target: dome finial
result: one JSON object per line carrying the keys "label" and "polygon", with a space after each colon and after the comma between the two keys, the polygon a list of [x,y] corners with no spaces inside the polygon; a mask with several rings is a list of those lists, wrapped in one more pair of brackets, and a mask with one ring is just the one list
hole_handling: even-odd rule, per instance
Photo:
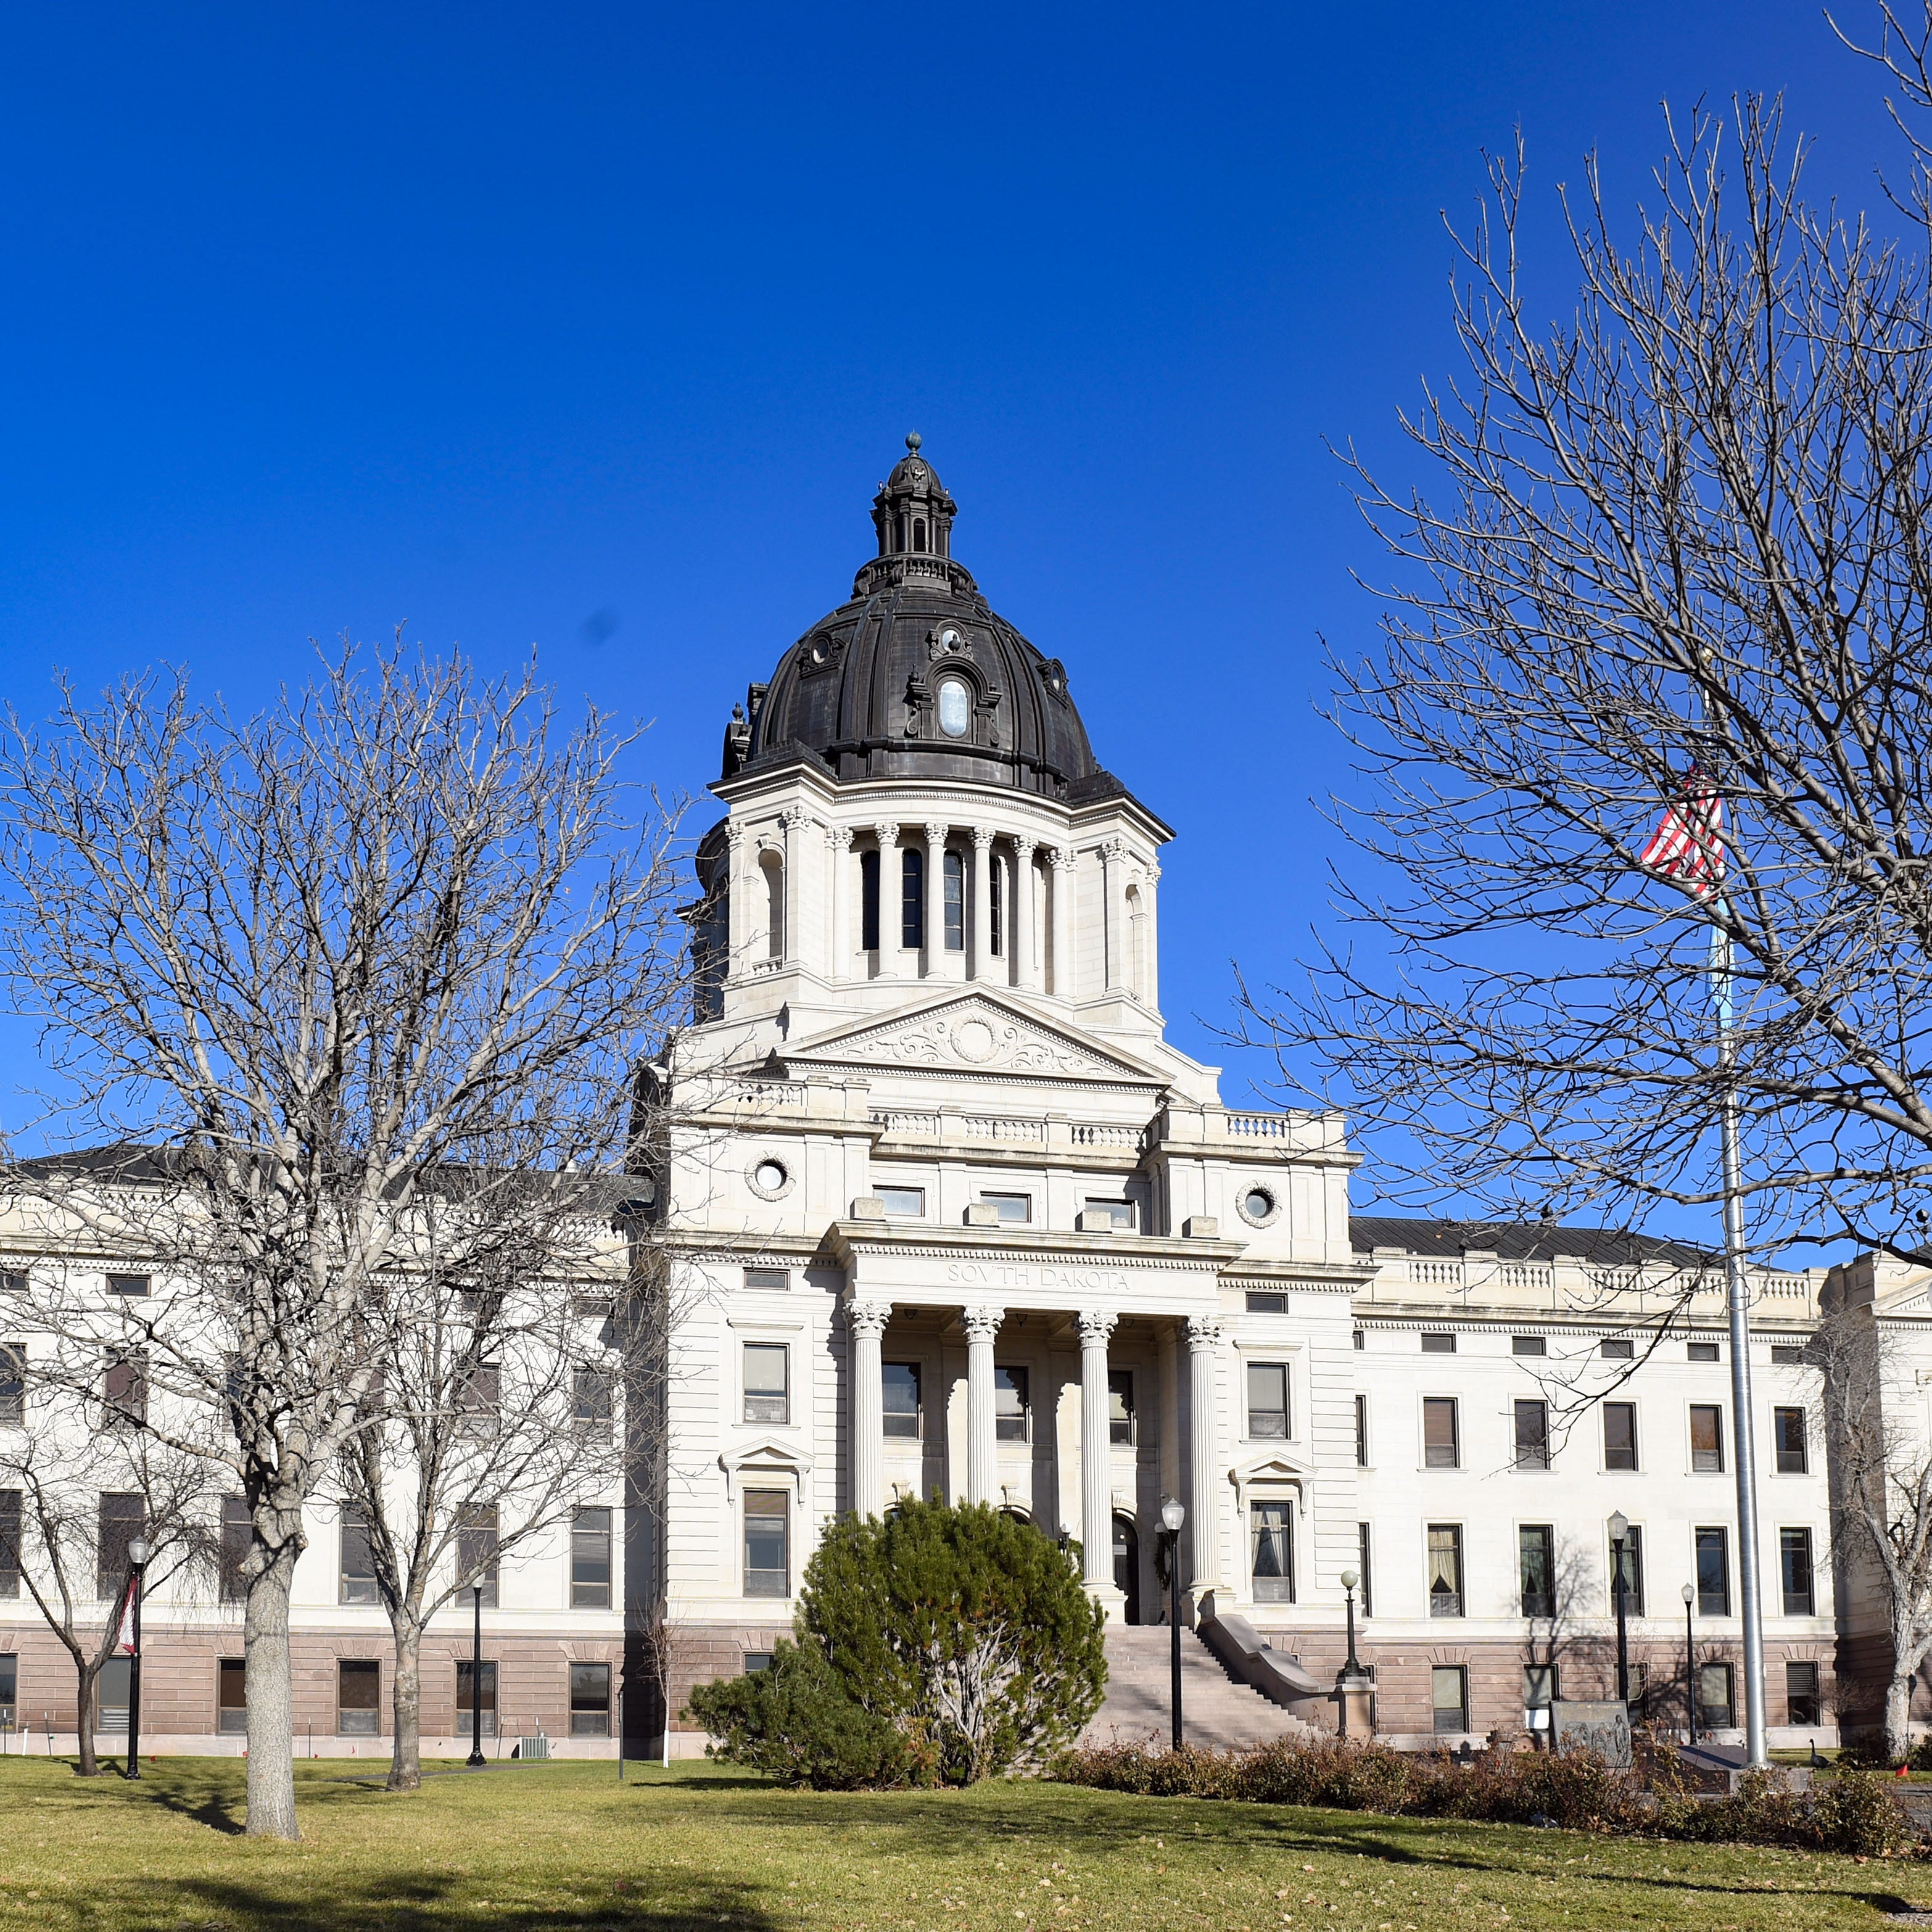
{"label": "dome finial", "polygon": [[921,448],[922,439],[916,430],[908,433],[904,439],[906,447],[909,451],[916,452]]}

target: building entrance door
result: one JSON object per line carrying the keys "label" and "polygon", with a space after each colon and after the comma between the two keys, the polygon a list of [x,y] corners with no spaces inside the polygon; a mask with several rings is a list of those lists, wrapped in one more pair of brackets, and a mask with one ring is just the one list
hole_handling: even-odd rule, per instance
{"label": "building entrance door", "polygon": [[1125,1596],[1124,1622],[1130,1625],[1141,1622],[1139,1595],[1139,1562],[1138,1533],[1130,1519],[1118,1513],[1113,1518],[1113,1569],[1114,1585]]}

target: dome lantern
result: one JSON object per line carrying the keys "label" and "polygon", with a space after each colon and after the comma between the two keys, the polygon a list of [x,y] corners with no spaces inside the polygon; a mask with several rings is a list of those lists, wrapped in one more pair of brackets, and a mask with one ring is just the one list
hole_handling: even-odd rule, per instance
{"label": "dome lantern", "polygon": [[879,556],[911,554],[950,555],[950,530],[957,506],[931,466],[919,453],[922,440],[916,430],[904,438],[908,452],[880,486],[872,505]]}

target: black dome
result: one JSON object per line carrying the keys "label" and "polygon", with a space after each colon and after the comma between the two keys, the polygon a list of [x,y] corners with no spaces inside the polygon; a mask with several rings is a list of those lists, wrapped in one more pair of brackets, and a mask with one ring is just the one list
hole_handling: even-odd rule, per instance
{"label": "black dome", "polygon": [[950,526],[957,508],[910,435],[908,450],[873,502],[879,554],[857,573],[851,600],[819,621],[784,654],[766,685],[753,685],[726,733],[723,775],[809,756],[823,761],[838,778],[962,779],[1076,800],[1120,789],[1096,765],[1059,660],[1046,658],[988,605],[969,573],[950,556]]}

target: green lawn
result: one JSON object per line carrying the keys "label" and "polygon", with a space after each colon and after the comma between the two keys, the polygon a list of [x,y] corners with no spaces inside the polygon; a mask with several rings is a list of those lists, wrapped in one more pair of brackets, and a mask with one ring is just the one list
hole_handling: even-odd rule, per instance
{"label": "green lawn", "polygon": [[988,1785],[966,1793],[850,1796],[789,1792],[706,1766],[644,1774],[620,1790],[612,1766],[558,1763],[432,1779],[418,1796],[398,1798],[354,1780],[367,1762],[298,1764],[306,1841],[298,1846],[252,1843],[238,1836],[242,1767],[235,1760],[176,1759],[146,1767],[142,1783],[79,1780],[64,1762],[0,1760],[0,1931],[134,1932],[134,1928],[275,1928],[275,1932],[429,1932],[475,1926],[665,1932],[682,1928],[836,1928],[836,1932],[1095,1928],[1332,1928],[1332,1932],[1594,1928],[1880,1928],[1895,1903],[1932,1904],[1932,1865],[1840,1859],[1247,1805],[1137,1799],[1046,1785]]}

